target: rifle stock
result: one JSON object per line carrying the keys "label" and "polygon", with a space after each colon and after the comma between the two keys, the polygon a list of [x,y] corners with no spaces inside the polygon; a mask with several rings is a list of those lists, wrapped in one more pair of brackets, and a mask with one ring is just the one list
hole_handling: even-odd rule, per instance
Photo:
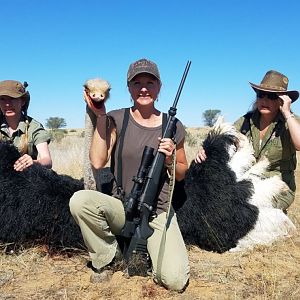
{"label": "rifle stock", "polygon": [[[122,236],[128,239],[129,237],[129,244],[123,253],[124,257],[128,264],[134,254],[147,253],[147,239],[152,235],[153,230],[149,225],[149,221],[153,213],[153,211],[156,206],[157,197],[161,187],[161,176],[164,168],[165,154],[157,151],[150,168],[143,181],[144,185],[140,190],[142,192],[134,199],[138,202],[131,205],[136,207],[135,213],[136,213],[134,220],[126,218],[125,224],[122,232]],[[168,112],[168,118],[166,127],[163,134],[162,138],[173,138],[176,130],[176,106],[178,101],[187,75],[192,61],[188,61],[177,92],[173,105],[170,108]],[[141,272],[136,272],[137,268],[135,266],[132,273],[128,270],[129,275],[135,275]],[[127,229],[130,225],[130,234]],[[126,207],[125,212],[126,213]]]}

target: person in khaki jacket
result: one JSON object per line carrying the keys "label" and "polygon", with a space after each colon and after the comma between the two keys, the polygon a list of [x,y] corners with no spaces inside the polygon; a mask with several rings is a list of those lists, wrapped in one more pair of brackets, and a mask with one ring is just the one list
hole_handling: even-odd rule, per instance
{"label": "person in khaki jacket", "polygon": [[17,171],[22,171],[29,167],[35,163],[38,163],[48,168],[52,168],[52,161],[49,150],[48,145],[50,141],[50,134],[43,128],[42,124],[27,115],[27,111],[30,100],[30,95],[26,88],[29,85],[25,82],[23,83],[13,80],[5,80],[0,82],[0,141],[6,141],[10,142],[17,147],[21,155],[21,156],[15,163],[13,168]]}
{"label": "person in khaki jacket", "polygon": [[[294,172],[297,166],[296,155],[296,151],[300,151],[300,125],[299,118],[292,113],[291,108],[291,104],[299,98],[299,92],[294,90],[288,90],[288,79],[285,75],[273,70],[269,70],[264,76],[260,84],[249,83],[256,94],[256,99],[254,104],[252,110],[237,120],[234,124],[236,128],[248,137],[252,144],[254,149],[254,154],[257,161],[264,156],[269,160],[270,164],[265,175],[267,178],[278,174],[284,182],[288,185],[289,189],[273,199],[273,206],[286,211],[294,200],[296,187]],[[204,151],[201,148],[196,157],[195,161],[200,162],[206,159]]]}
{"label": "person in khaki jacket", "polygon": [[276,71],[272,70],[266,73],[260,84],[249,83],[256,93],[256,99],[252,111],[248,113],[235,122],[235,126],[251,140],[255,153],[256,160],[258,160],[263,156],[267,157],[270,163],[266,174],[267,178],[278,174],[290,189],[284,192],[273,200],[274,207],[283,209],[285,212],[294,200],[296,187],[294,172],[297,166],[296,155],[296,151],[300,151],[300,125],[299,118],[295,116],[291,110],[291,104],[299,98],[299,92],[288,90],[288,78],[284,75]]}

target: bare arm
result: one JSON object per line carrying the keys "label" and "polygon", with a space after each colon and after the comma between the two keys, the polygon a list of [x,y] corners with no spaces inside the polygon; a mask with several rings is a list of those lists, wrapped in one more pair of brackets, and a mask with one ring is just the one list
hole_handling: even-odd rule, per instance
{"label": "bare arm", "polygon": [[112,150],[115,144],[116,140],[116,130],[115,126],[112,121],[107,115],[102,115],[97,117],[97,121],[96,126],[91,145],[90,152],[90,160],[92,165],[95,169],[99,169],[104,167],[109,160],[111,156]]}
{"label": "bare arm", "polygon": [[47,142],[44,142],[37,145],[36,146],[36,147],[38,151],[38,155],[39,155],[38,159],[33,161],[34,163],[38,163],[48,168],[51,168],[52,166],[52,161],[49,149],[48,144]]}
{"label": "bare arm", "polygon": [[283,95],[279,96],[282,101],[282,104],[280,108],[283,115],[286,120],[289,130],[292,141],[297,151],[299,151],[300,149],[300,125],[299,121],[295,118],[291,112],[290,105],[291,107],[291,100],[289,96],[285,95]]}

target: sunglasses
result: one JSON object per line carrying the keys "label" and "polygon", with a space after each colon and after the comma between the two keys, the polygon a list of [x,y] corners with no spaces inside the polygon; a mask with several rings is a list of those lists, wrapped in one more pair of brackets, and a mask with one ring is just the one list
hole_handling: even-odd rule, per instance
{"label": "sunglasses", "polygon": [[266,97],[271,100],[276,100],[278,97],[279,96],[275,93],[260,92],[262,91],[258,92],[257,93],[257,98],[262,98]]}

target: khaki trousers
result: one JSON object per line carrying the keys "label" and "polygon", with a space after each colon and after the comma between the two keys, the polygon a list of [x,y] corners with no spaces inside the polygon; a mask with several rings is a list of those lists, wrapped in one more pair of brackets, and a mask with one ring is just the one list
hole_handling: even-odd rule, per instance
{"label": "khaki trousers", "polygon": [[273,197],[272,201],[273,207],[280,209],[284,210],[282,211],[287,211],[290,206],[293,202],[295,197],[295,192],[294,192],[290,189],[286,190],[288,191],[284,191],[274,197]]}
{"label": "khaki trousers", "polygon": [[[96,191],[83,190],[75,193],[70,200],[70,211],[81,230],[85,244],[87,247],[94,267],[100,268],[110,263],[115,256],[118,245],[115,235],[119,234],[125,223],[125,215],[123,205],[121,201],[115,198]],[[158,266],[158,259],[162,236],[166,222],[166,213],[160,214],[150,222],[150,226],[154,229],[154,233],[148,238],[147,245],[148,251],[152,261],[153,269],[153,275],[155,280],[158,267],[161,269],[161,282],[166,288],[179,291],[183,289],[189,278],[189,271],[190,271],[187,252],[177,221],[176,215],[172,209],[171,213],[172,217],[166,235],[163,257],[161,266]]]}

